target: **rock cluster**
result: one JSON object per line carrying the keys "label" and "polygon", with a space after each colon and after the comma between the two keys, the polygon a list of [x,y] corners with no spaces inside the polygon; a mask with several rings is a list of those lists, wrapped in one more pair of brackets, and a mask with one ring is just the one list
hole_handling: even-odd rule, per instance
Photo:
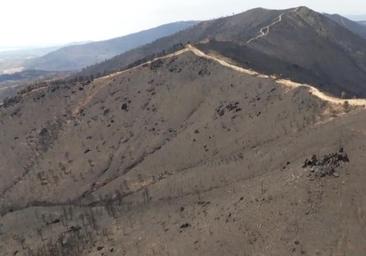
{"label": "rock cluster", "polygon": [[224,104],[226,103],[221,104],[216,108],[216,112],[219,116],[223,116],[226,112],[240,112],[242,110],[239,106],[239,102],[233,102]]}
{"label": "rock cluster", "polygon": [[341,165],[343,163],[347,163],[349,162],[349,158],[347,154],[342,147],[337,153],[332,153],[322,156],[324,157],[319,158],[315,155],[313,155],[311,159],[306,159],[304,163],[303,168],[307,168],[311,170],[309,171],[314,174],[317,177],[323,177],[330,176],[339,177],[339,172],[338,174],[337,170]]}

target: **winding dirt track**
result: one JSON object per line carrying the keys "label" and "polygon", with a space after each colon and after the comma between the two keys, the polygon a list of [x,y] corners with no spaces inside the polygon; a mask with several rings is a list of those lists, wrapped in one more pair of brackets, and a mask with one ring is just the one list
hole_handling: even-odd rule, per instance
{"label": "winding dirt track", "polygon": [[269,25],[266,26],[260,29],[259,34],[259,35],[255,37],[248,40],[247,43],[248,44],[263,37],[264,37],[269,34],[270,30],[271,27],[281,22],[283,17],[284,13],[277,17],[275,21]]}
{"label": "winding dirt track", "polygon": [[[247,41],[247,44],[251,44],[250,43],[268,35],[270,31],[270,28],[281,22],[282,22],[283,16],[287,13],[282,13],[270,24],[266,26],[261,28],[258,35],[252,38]],[[297,13],[300,7],[296,8],[291,11]]]}
{"label": "winding dirt track", "polygon": [[274,77],[270,77],[266,75],[261,74],[254,71],[237,66],[229,63],[219,57],[215,56],[208,55],[196,48],[191,45],[187,45],[186,47],[197,56],[212,60],[224,66],[236,71],[246,74],[263,78],[274,79],[276,82],[278,84],[292,89],[300,87],[304,87],[308,88],[311,93],[315,96],[325,101],[335,104],[343,104],[346,102],[353,106],[359,106],[366,107],[366,99],[342,99],[331,96],[326,94],[322,92],[318,89],[310,85],[294,82],[290,80],[282,79],[275,79]]}
{"label": "winding dirt track", "polygon": [[366,99],[342,99],[332,96],[328,95],[311,85],[298,83],[290,80],[282,79],[277,79],[276,77],[258,73],[258,72],[248,69],[243,68],[230,63],[218,56],[209,55],[203,52],[190,44],[187,44],[185,48],[174,53],[161,57],[156,58],[152,60],[129,69],[111,74],[106,76],[95,79],[96,85],[92,92],[83,99],[72,112],[73,116],[77,116],[80,112],[95,96],[100,90],[108,85],[105,80],[137,69],[141,67],[152,63],[158,60],[162,60],[176,56],[180,55],[187,52],[191,52],[197,56],[213,61],[233,70],[244,74],[266,79],[271,79],[275,80],[278,85],[284,86],[291,89],[302,87],[308,88],[310,93],[315,96],[327,102],[334,104],[345,104],[347,101],[350,106],[355,106],[362,107],[366,108]]}

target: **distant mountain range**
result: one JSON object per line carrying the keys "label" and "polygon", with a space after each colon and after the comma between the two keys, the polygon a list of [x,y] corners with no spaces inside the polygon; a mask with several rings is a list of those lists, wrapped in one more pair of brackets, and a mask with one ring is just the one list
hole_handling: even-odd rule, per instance
{"label": "distant mountain range", "polygon": [[187,21],[185,22],[177,22],[164,25],[151,29],[132,34],[125,36],[104,41],[94,42],[84,44],[74,45],[62,48],[39,58],[33,59],[26,63],[26,68],[31,69],[35,69],[51,71],[68,71],[77,70],[113,57],[124,52],[151,42],[159,38],[173,34],[177,32],[188,28],[198,23],[195,21]]}
{"label": "distant mountain range", "polygon": [[55,46],[54,47],[38,48],[3,48],[0,52],[0,75],[4,74],[8,74],[20,71],[24,69],[24,63],[30,59],[39,57],[56,50],[60,48]]}
{"label": "distant mountain range", "polygon": [[173,35],[160,39],[152,43],[130,51],[98,64],[85,69],[81,74],[85,75],[114,72],[128,66],[142,58],[156,54],[163,49],[168,49],[178,44],[184,44],[188,42],[196,43],[198,47],[206,51],[213,51],[229,58],[245,67],[254,69],[270,75],[274,74],[281,77],[290,77],[299,82],[315,84],[320,88],[334,94],[341,95],[342,93],[351,96],[366,96],[366,85],[362,82],[366,80],[366,32],[363,26],[337,15],[323,15],[305,7],[283,10],[270,10],[259,8],[248,11],[234,16],[203,22],[191,28]]}

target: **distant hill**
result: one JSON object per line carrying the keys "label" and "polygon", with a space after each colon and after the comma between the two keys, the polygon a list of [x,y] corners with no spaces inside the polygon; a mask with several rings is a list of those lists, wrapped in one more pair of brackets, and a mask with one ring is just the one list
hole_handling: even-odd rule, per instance
{"label": "distant hill", "polygon": [[40,48],[23,48],[19,49],[3,48],[0,49],[0,75],[5,74],[13,73],[14,72],[18,72],[24,69],[24,64],[31,59],[40,57],[51,52],[59,49],[61,47],[55,46]]}
{"label": "distant hill", "polygon": [[358,21],[358,23],[364,26],[366,26],[366,21]]}
{"label": "distant hill", "polygon": [[340,25],[357,34],[361,36],[366,39],[366,27],[360,22],[356,22],[346,18],[340,15],[336,14],[323,14],[326,16],[336,22]]}
{"label": "distant hill", "polygon": [[230,58],[241,65],[270,75],[274,74],[281,77],[289,77],[299,82],[315,84],[320,88],[334,94],[339,95],[343,92],[350,96],[366,96],[366,86],[364,82],[366,78],[366,42],[364,38],[349,29],[356,27],[340,25],[328,17],[305,7],[295,9],[281,10],[269,10],[261,8],[254,9],[234,16],[203,22],[192,28],[158,40],[152,43],[130,51],[98,64],[85,69],[81,74],[86,75],[110,72],[122,69],[141,59],[170,48],[178,44],[184,44],[190,41],[205,51],[212,51]]}
{"label": "distant hill", "polygon": [[196,24],[196,21],[188,21],[184,22],[177,22],[168,24],[151,29],[125,36],[104,41],[94,42],[78,45],[74,45],[62,48],[56,51],[50,53],[44,56],[30,61],[26,64],[26,68],[53,71],[66,71],[77,70],[96,63],[100,62],[127,51],[151,42],[159,38],[170,35],[190,27]]}

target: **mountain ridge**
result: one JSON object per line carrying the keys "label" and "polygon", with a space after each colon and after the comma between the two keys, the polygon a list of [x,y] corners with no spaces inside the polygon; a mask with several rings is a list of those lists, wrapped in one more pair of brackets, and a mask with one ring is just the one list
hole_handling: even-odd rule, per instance
{"label": "mountain ridge", "polygon": [[88,44],[74,45],[64,47],[56,51],[49,53],[42,57],[31,60],[25,66],[29,69],[38,69],[48,71],[68,71],[77,70],[87,66],[110,58],[121,53],[153,41],[158,38],[166,36],[185,29],[195,25],[198,21],[184,21],[180,22],[175,22],[163,25],[124,36],[107,40],[87,43]]}
{"label": "mountain ridge", "polygon": [[[85,75],[109,73],[123,69],[146,56],[157,54],[163,49],[168,49],[177,44],[184,44],[190,42],[204,48],[217,47],[212,49],[225,56],[227,51],[231,49],[233,53],[228,53],[233,60],[245,67],[249,67],[269,75],[274,74],[286,77],[304,83],[317,84],[321,89],[338,96],[346,94],[350,97],[362,97],[366,95],[362,81],[365,79],[366,62],[364,57],[366,54],[365,39],[329,18],[306,7],[300,7],[283,10],[270,10],[258,8],[225,18],[202,22],[190,29],[158,40],[152,43],[130,51],[106,61],[84,69],[79,75]],[[269,33],[252,43],[248,44],[251,39],[260,35],[260,31],[274,22],[275,33]],[[280,17],[286,17],[282,22],[275,22]],[[311,54],[314,50],[318,54]],[[336,60],[333,56],[339,56]],[[271,63],[279,63],[272,66]],[[216,41],[221,45],[214,44]],[[305,53],[300,55],[300,51]]]}

